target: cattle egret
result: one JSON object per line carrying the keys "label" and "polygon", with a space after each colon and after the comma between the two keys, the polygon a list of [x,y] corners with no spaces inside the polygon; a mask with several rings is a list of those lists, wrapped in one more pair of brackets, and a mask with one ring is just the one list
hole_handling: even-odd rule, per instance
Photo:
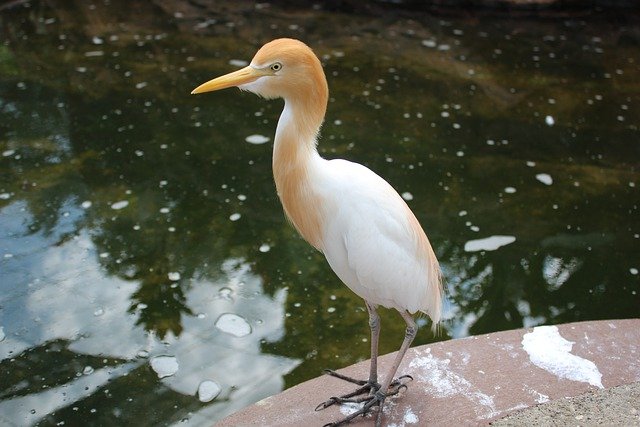
{"label": "cattle egret", "polygon": [[[443,293],[439,265],[433,250],[417,219],[400,195],[382,178],[363,165],[339,159],[327,160],[319,155],[316,148],[318,135],[327,108],[328,86],[320,61],[310,48],[299,40],[278,39],[265,44],[256,54],[248,66],[204,83],[191,92],[197,94],[235,86],[266,98],[284,98],[284,106],[275,131],[272,166],[277,192],[287,217],[304,239],[324,254],[333,271],[351,290],[364,299],[368,311],[371,334],[371,360],[369,380],[358,381],[330,370],[326,373],[361,386],[355,392],[339,397],[333,397],[317,406],[316,410],[348,402],[362,403],[362,408],[332,425],[339,425],[369,413],[377,406],[376,426],[381,424],[382,408],[386,397],[397,394],[411,377],[393,378],[417,331],[412,314],[422,311],[431,317],[434,329],[440,320]],[[379,305],[397,310],[407,324],[404,340],[387,375],[382,382],[378,383],[377,364],[380,319],[376,310]]]}

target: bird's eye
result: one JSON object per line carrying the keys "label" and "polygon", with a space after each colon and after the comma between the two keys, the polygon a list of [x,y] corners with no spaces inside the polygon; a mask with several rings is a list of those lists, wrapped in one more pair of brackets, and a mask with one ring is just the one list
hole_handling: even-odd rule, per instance
{"label": "bird's eye", "polygon": [[282,68],[282,64],[278,62],[274,63],[270,66],[270,68],[271,70],[275,72],[280,71]]}

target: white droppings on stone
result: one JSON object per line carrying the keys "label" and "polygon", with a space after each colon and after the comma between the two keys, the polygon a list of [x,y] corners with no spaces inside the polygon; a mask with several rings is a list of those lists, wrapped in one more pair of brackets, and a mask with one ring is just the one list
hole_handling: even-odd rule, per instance
{"label": "white droppings on stone", "polygon": [[523,336],[522,343],[523,349],[527,352],[532,363],[540,368],[545,370],[556,376],[574,381],[586,382],[592,385],[600,388],[604,388],[601,381],[602,375],[595,363],[587,359],[571,354],[571,351],[574,343],[565,339],[559,334],[559,329],[555,326],[540,326],[534,328],[532,332],[527,333]]}
{"label": "white droppings on stone", "polygon": [[363,408],[364,404],[365,403],[350,403],[348,402],[340,405],[340,410],[343,415],[348,416],[354,413]]}
{"label": "white droppings on stone", "polygon": [[407,408],[407,409],[402,420],[406,423],[410,424],[414,424],[418,423],[419,419],[418,418],[413,412],[411,408]]}
{"label": "white droppings on stone", "polygon": [[450,359],[440,359],[432,355],[430,348],[425,351],[420,353],[409,363],[409,368],[412,368],[412,374],[422,383],[426,386],[425,391],[428,394],[433,395],[439,398],[445,398],[457,395],[461,395],[473,402],[475,411],[478,416],[482,418],[486,418],[491,416],[496,413],[496,409],[493,397],[486,394],[463,377],[455,372],[450,367]]}
{"label": "white droppings on stone", "polygon": [[515,242],[516,238],[513,236],[509,236],[496,235],[481,239],[471,240],[465,243],[464,249],[466,252],[485,251],[492,251],[496,250],[501,247]]}

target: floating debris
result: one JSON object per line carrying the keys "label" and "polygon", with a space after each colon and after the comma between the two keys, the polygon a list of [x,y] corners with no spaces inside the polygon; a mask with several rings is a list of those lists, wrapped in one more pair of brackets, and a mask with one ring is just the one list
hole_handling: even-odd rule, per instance
{"label": "floating debris", "polygon": [[216,398],[219,394],[221,390],[220,386],[215,382],[210,380],[202,381],[198,387],[198,391],[197,392],[199,400],[204,403],[209,402]]}
{"label": "floating debris", "polygon": [[175,282],[175,281],[179,281],[181,278],[181,276],[179,272],[169,272],[168,275],[168,279]]}
{"label": "floating debris", "polygon": [[269,252],[271,248],[271,246],[265,243],[259,247],[259,251],[263,253]]}
{"label": "floating debris", "polygon": [[413,195],[409,192],[404,192],[401,194],[402,198],[406,201],[410,201],[413,200]]}
{"label": "floating debris", "polygon": [[174,375],[179,369],[179,365],[177,359],[173,356],[157,356],[150,359],[150,363],[151,367],[157,374],[159,379],[166,377]]}
{"label": "floating debris", "polygon": [[545,123],[549,126],[553,126],[555,123],[555,121],[553,117],[549,115],[548,114],[545,118]]}
{"label": "floating debris", "polygon": [[111,207],[111,208],[115,210],[119,210],[125,208],[129,205],[129,201],[123,200],[124,201],[119,201],[112,204]]}
{"label": "floating debris", "polygon": [[548,174],[544,173],[540,173],[535,176],[538,181],[546,185],[551,185],[553,184],[553,180],[551,176]]}
{"label": "floating debris", "polygon": [[241,218],[241,214],[239,213],[234,213],[230,215],[229,218],[232,221],[236,221],[240,219]]}
{"label": "floating debris", "polygon": [[266,143],[270,141],[269,137],[257,134],[253,134],[246,137],[245,140],[247,142],[256,145],[258,145]]}
{"label": "floating debris", "polygon": [[2,327],[0,327],[0,342],[2,342],[6,337],[6,333],[5,335],[4,328]]}
{"label": "floating debris", "polygon": [[466,252],[487,251],[492,251],[496,250],[501,247],[515,242],[516,238],[513,236],[495,235],[485,238],[481,239],[471,240],[465,243],[464,249]]}
{"label": "floating debris", "polygon": [[235,314],[230,313],[226,313],[219,316],[215,323],[215,327],[224,332],[232,335],[238,337],[243,337],[251,333],[251,327],[249,323],[242,317]]}

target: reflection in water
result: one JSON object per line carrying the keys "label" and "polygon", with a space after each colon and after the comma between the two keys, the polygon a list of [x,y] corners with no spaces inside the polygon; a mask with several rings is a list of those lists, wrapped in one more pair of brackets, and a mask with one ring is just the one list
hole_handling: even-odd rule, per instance
{"label": "reflection in water", "polygon": [[[511,20],[479,16],[470,19],[394,13],[379,18],[321,11],[283,13],[275,6],[248,7],[242,1],[222,12],[203,2],[126,2],[70,2],[52,8],[49,2],[35,1],[0,11],[4,32],[0,52],[0,372],[0,424],[134,425],[183,424],[207,425],[239,408],[312,377],[368,357],[370,345],[366,311],[359,299],[337,281],[322,257],[306,245],[285,221],[271,181],[270,143],[281,104],[223,92],[206,104],[187,95],[195,83],[238,67],[267,39],[283,35],[303,38],[322,56],[333,93],[319,148],[324,156],[357,160],[378,172],[396,187],[424,225],[442,263],[448,288],[447,321],[440,337],[421,327],[416,344],[506,329],[581,320],[638,316],[640,304],[638,194],[639,58],[637,20],[631,15],[612,24],[605,19]],[[379,346],[382,353],[397,350],[404,326],[394,313],[382,312],[387,332]]]}
{"label": "reflection in water", "polygon": [[[15,202],[0,210],[0,223],[5,231],[0,246],[12,256],[3,260],[2,323],[10,325],[10,331],[0,348],[2,370],[12,369],[1,391],[0,411],[3,422],[19,425],[30,424],[64,408],[75,408],[96,394],[106,394],[125,378],[137,377],[151,368],[162,381],[155,388],[167,388],[207,403],[220,393],[224,397],[216,404],[200,409],[200,405],[189,402],[182,410],[194,420],[207,419],[209,413],[226,414],[283,389],[283,377],[300,363],[294,359],[260,353],[260,342],[278,340],[284,332],[284,306],[287,291],[279,289],[272,298],[263,293],[261,281],[241,259],[230,259],[223,264],[223,277],[217,282],[191,280],[185,295],[186,305],[198,315],[182,318],[182,332],[179,336],[167,335],[163,339],[139,325],[140,309],[130,313],[130,302],[140,287],[139,281],[121,279],[108,275],[97,261],[100,257],[89,232],[82,230],[64,242],[59,241],[86,211],[66,204],[64,219],[48,233],[30,233],[27,226],[30,222],[24,203]],[[252,330],[230,340],[228,334],[216,331],[212,324],[218,315],[225,312],[244,320]],[[109,405],[101,404],[101,411],[122,412],[134,396],[127,394],[110,396]],[[217,392],[213,391],[212,383],[221,389]],[[23,373],[32,379],[26,382]]]}

